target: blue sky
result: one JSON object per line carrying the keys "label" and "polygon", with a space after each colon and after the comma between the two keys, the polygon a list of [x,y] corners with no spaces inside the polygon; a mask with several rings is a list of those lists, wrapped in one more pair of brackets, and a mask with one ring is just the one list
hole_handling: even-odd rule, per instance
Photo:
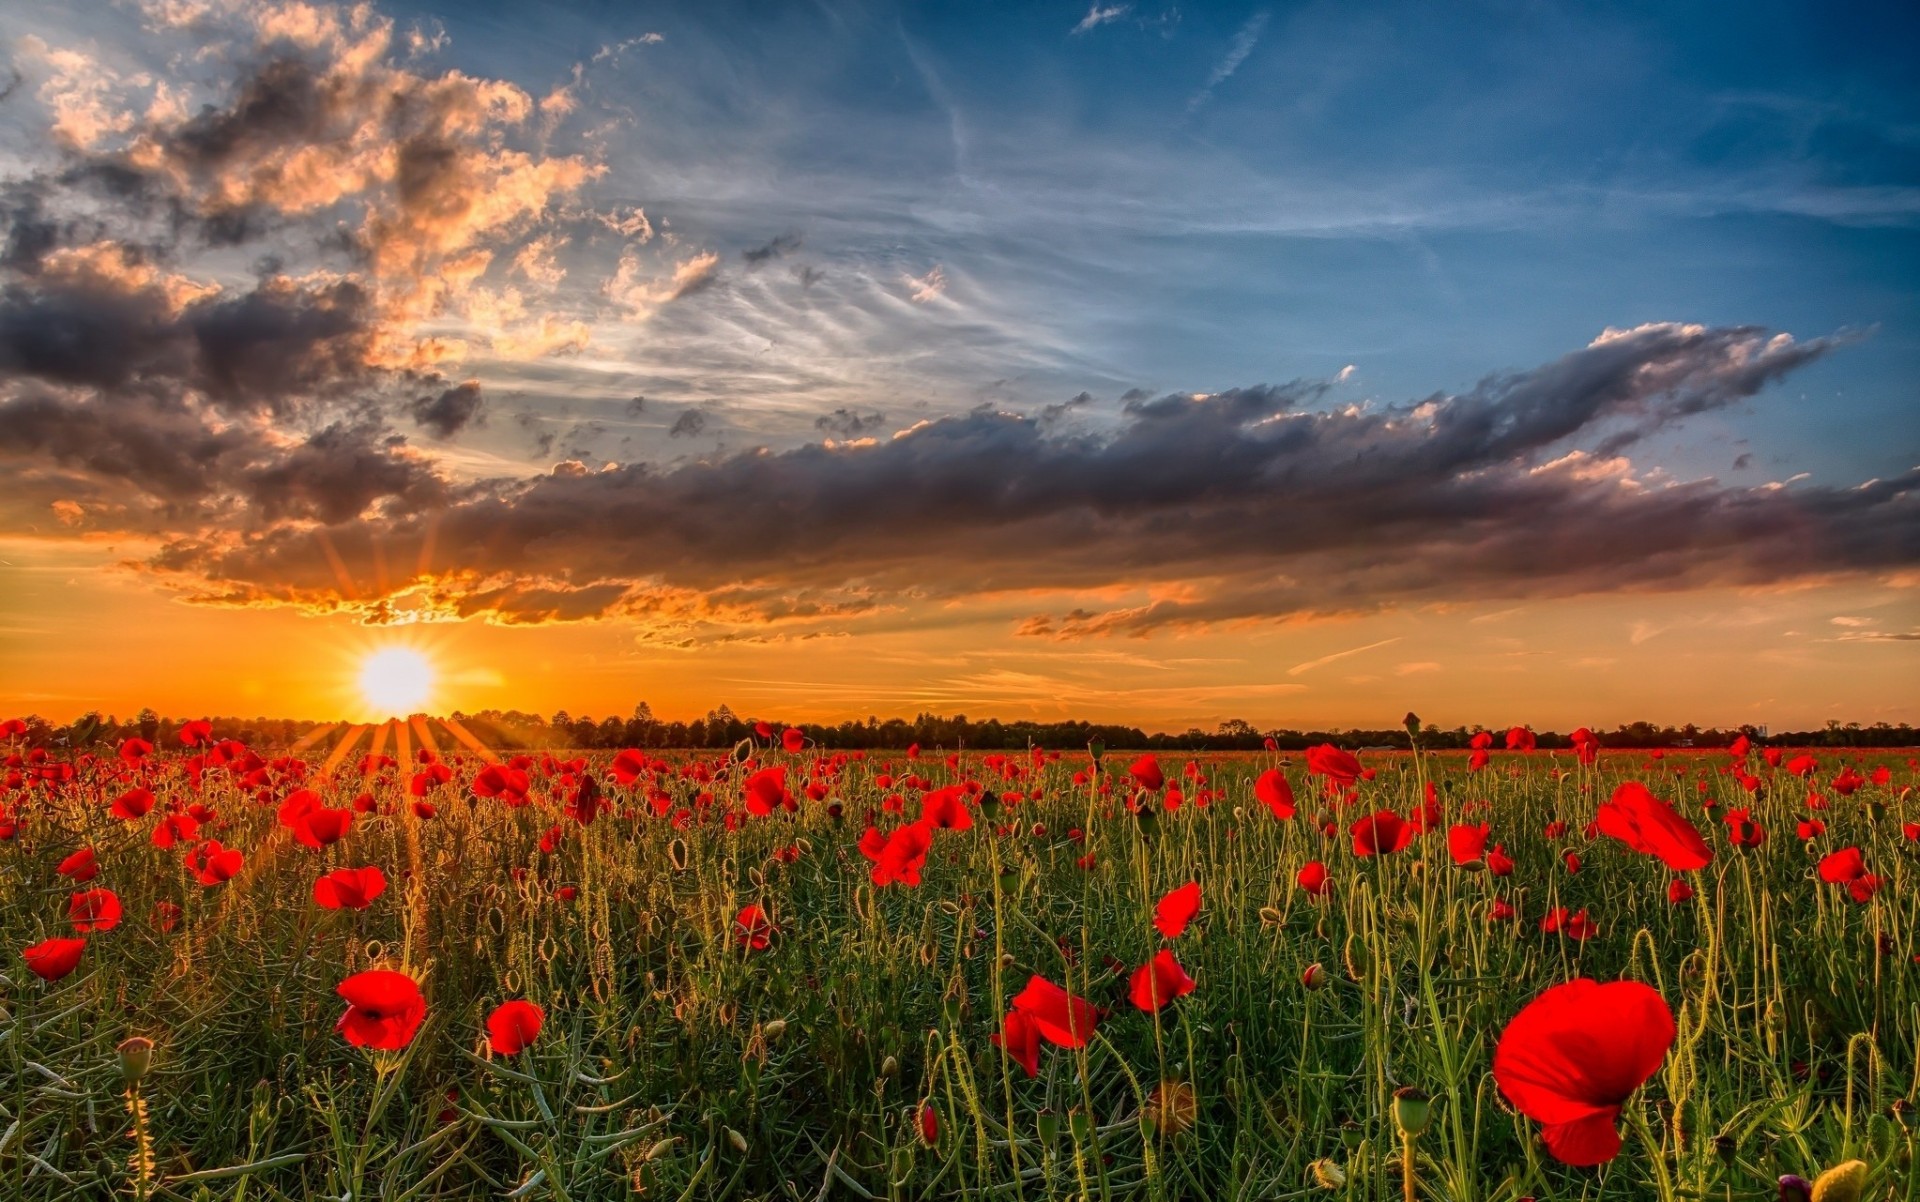
{"label": "blue sky", "polygon": [[[1911,382],[1920,357],[1920,112],[1908,57],[1920,24],[1908,6],[1570,6],[1138,5],[1076,33],[1088,10],[1075,5],[633,5],[415,11],[451,35],[446,56],[541,90],[586,60],[592,107],[628,113],[596,195],[641,205],[690,240],[732,253],[798,232],[808,263],[921,273],[937,263],[968,312],[904,357],[926,387],[882,408],[947,407],[975,398],[1048,404],[1081,391],[1212,389],[1355,369],[1345,396],[1402,400],[1546,360],[1610,327],[1662,320],[1761,325],[1802,337],[1856,330],[1862,341],[1757,402],[1751,422],[1692,431],[1667,449],[1676,471],[1729,473],[1742,450],[1753,451],[1749,481],[1788,466],[1834,480],[1895,473],[1920,458]],[[597,51],[651,34],[662,37],[592,63]]]}

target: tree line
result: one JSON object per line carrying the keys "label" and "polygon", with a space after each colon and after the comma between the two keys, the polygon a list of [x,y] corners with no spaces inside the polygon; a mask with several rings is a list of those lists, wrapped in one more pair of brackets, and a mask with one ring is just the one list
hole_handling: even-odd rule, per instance
{"label": "tree line", "polygon": [[[912,717],[801,724],[812,745],[829,749],[903,750],[916,744],[927,750],[1081,749],[1095,743],[1111,750],[1202,751],[1257,751],[1269,746],[1289,752],[1328,742],[1346,748],[1406,748],[1407,728],[1315,730],[1261,729],[1241,719],[1227,720],[1215,729],[1149,733],[1136,726],[1070,720],[1050,722],[922,714]],[[564,710],[548,716],[514,710],[485,710],[451,715],[489,746],[499,750],[727,748],[756,736],[757,718],[740,716],[724,704],[691,721],[658,719],[643,701],[626,716],[576,717]],[[1832,722],[1817,730],[1774,732],[1751,726],[1721,728],[1636,722],[1594,731],[1605,748],[1723,748],[1744,734],[1757,743],[1818,747],[1888,748],[1920,745],[1912,724]],[[148,707],[127,720],[94,712],[62,725],[31,715],[18,742],[25,746],[82,749],[139,736],[160,747],[178,746],[177,734],[186,718],[165,717]],[[222,716],[211,719],[215,739],[235,739],[257,748],[285,748],[334,723],[309,720]],[[1491,731],[1497,749],[1506,728],[1461,725],[1450,728],[1422,727],[1418,741],[1427,749],[1465,749],[1481,731]],[[1570,749],[1570,732],[1535,731],[1539,748]],[[776,732],[785,724],[767,721]]]}

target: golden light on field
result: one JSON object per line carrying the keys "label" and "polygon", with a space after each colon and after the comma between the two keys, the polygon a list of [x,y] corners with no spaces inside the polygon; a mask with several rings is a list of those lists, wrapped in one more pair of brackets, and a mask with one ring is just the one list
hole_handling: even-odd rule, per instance
{"label": "golden light on field", "polygon": [[362,661],[358,677],[358,685],[361,696],[368,706],[380,716],[405,717],[420,710],[431,695],[435,677],[433,667],[425,655],[410,647],[390,646],[373,652]]}

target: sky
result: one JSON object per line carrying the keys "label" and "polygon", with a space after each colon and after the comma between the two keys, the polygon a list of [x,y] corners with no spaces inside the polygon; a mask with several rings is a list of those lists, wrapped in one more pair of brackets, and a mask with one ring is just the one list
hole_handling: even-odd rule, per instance
{"label": "sky", "polygon": [[171,0],[82,5],[24,2],[0,21],[0,709],[65,719],[85,711],[377,718],[354,684],[366,656],[404,645],[433,665],[432,709],[698,716],[714,706],[795,722],[923,712],[1135,722],[1149,729],[1393,724],[1408,708],[1441,725],[1914,721],[1920,692],[1920,88],[1910,67],[1920,19],[1912,5],[961,3],[358,5]]}

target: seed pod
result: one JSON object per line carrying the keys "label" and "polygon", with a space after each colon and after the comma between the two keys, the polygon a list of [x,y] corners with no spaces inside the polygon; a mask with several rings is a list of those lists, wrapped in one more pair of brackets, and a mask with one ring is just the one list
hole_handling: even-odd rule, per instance
{"label": "seed pod", "polygon": [[150,1068],[154,1044],[152,1040],[141,1036],[132,1036],[120,1043],[117,1048],[125,1084],[130,1088],[137,1086]]}
{"label": "seed pod", "polygon": [[1051,1144],[1056,1140],[1059,1134],[1059,1116],[1051,1108],[1043,1108],[1036,1114],[1036,1128],[1040,1138],[1044,1142]]}
{"label": "seed pod", "polygon": [[1393,1098],[1393,1115],[1396,1126],[1403,1136],[1410,1139],[1417,1137],[1424,1132],[1430,1122],[1430,1101],[1428,1095],[1416,1087],[1408,1086],[1395,1091]]}

